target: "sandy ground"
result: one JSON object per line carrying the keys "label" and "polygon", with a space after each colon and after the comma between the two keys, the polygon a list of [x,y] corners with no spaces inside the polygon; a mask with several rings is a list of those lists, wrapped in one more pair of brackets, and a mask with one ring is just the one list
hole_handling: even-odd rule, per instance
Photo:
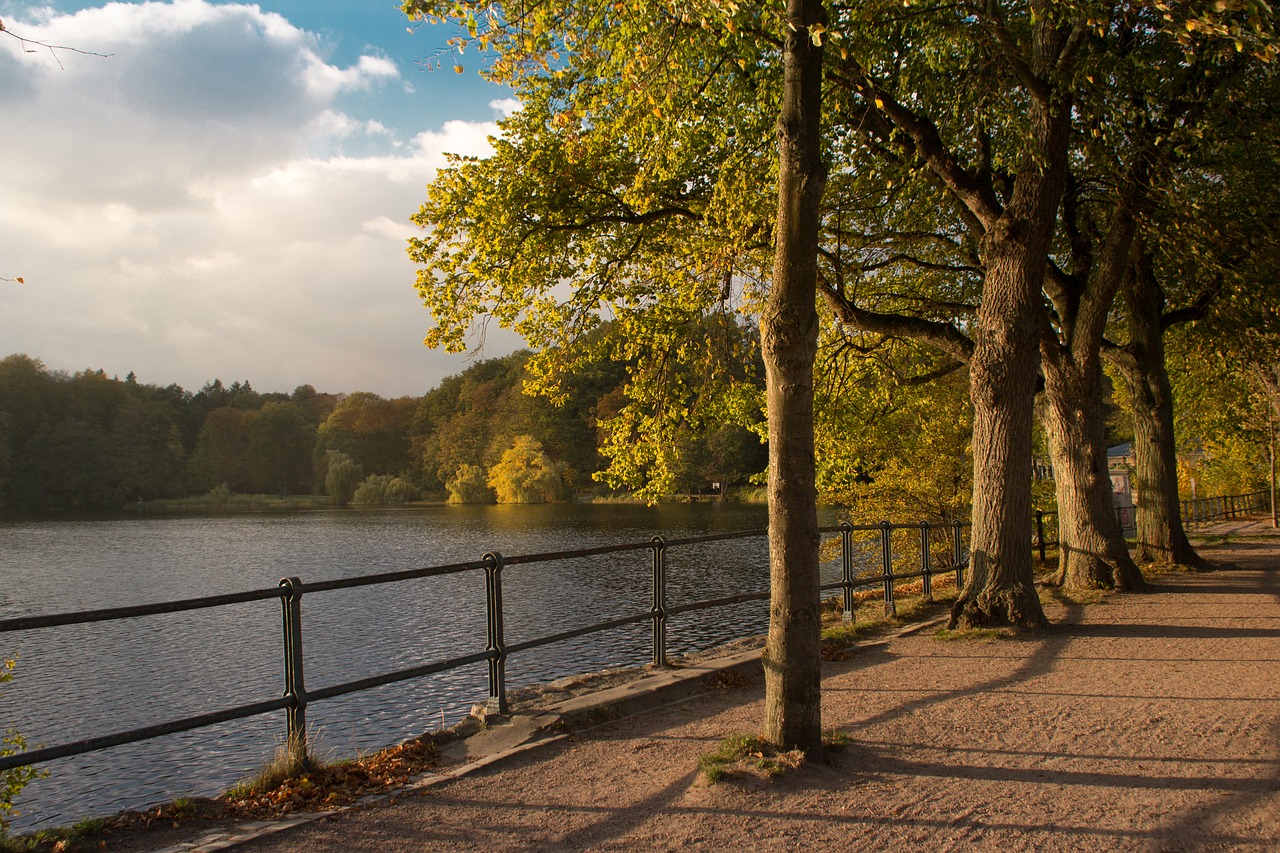
{"label": "sandy ground", "polygon": [[702,695],[678,707],[608,724],[382,806],[358,810],[237,846],[242,851],[537,850],[645,850],[687,847],[753,850],[827,849],[834,844],[877,850],[1280,850],[1280,539],[1207,544],[1201,552],[1224,569],[1214,573],[1158,575],[1151,595],[1114,595],[1087,606],[1063,600],[1049,609],[1053,633],[1040,639],[940,640],[928,631],[869,644],[849,660],[825,664],[823,725],[845,735],[848,743],[819,761],[772,778],[740,771],[711,786],[698,776],[697,760],[729,735],[755,733],[762,718],[762,684]]}

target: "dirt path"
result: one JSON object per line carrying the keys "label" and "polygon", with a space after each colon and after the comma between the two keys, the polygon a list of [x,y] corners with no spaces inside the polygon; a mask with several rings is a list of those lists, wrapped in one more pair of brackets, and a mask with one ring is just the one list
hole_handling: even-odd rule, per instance
{"label": "dirt path", "polygon": [[770,779],[738,773],[709,786],[696,773],[697,758],[731,734],[754,733],[762,716],[760,684],[696,698],[683,706],[613,723],[383,806],[353,812],[241,845],[241,851],[535,850],[718,849],[815,849],[852,843],[862,849],[995,850],[1275,850],[1280,848],[1280,540],[1210,544],[1204,555],[1233,568],[1209,574],[1158,576],[1153,594],[1117,596],[1086,606],[1064,601],[1050,609],[1055,631],[1043,640],[943,641],[926,632],[871,645],[848,661],[825,665],[824,725],[845,734],[849,743],[822,762]]}

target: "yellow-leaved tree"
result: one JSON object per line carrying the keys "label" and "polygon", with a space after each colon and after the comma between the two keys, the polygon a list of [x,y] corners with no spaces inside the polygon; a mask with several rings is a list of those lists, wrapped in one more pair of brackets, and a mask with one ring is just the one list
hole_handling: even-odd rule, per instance
{"label": "yellow-leaved tree", "polygon": [[565,491],[561,468],[547,456],[539,442],[530,435],[517,436],[511,447],[504,451],[499,462],[489,469],[488,484],[493,490],[499,503],[544,503],[562,500]]}

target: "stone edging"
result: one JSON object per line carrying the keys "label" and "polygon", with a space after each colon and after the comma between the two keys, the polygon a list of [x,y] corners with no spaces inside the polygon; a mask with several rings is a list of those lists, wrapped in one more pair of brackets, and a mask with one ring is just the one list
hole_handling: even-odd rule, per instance
{"label": "stone edging", "polygon": [[[233,848],[242,843],[299,827],[342,813],[382,805],[391,805],[400,797],[464,776],[511,757],[568,739],[569,734],[552,732],[564,725],[573,725],[580,729],[590,729],[614,720],[654,711],[679,702],[704,689],[705,683],[718,674],[731,671],[746,675],[760,674],[761,669],[759,649],[694,666],[660,672],[613,688],[569,699],[528,716],[515,716],[506,724],[527,728],[525,739],[515,745],[469,757],[467,762],[441,771],[427,771],[395,790],[366,796],[349,805],[320,812],[309,812],[271,820],[253,821],[209,833],[197,839],[157,849],[150,853],[210,853]],[[483,740],[488,730],[483,730],[468,741]]]}

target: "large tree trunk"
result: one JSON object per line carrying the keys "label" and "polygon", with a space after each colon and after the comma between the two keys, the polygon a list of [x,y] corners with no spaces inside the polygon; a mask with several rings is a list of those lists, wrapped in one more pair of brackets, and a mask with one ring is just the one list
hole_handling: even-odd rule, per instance
{"label": "large tree trunk", "polygon": [[[973,437],[974,469],[973,524],[971,532],[970,565],[961,594],[953,607],[950,625],[954,630],[1002,624],[1036,631],[1048,627],[1034,584],[1030,538],[1033,405],[1037,382],[1038,349],[1042,311],[1039,282],[1052,221],[1035,223],[1036,234],[1029,233],[1031,223],[1002,220],[986,239],[987,273],[970,367],[974,420]],[[1035,240],[1013,239],[1018,231]]]}
{"label": "large tree trunk", "polygon": [[824,13],[818,0],[787,0],[788,30],[785,37],[783,101],[777,131],[779,154],[779,195],[774,273],[769,298],[760,322],[767,381],[769,440],[769,486],[771,590],[770,626],[763,658],[766,684],[764,738],[777,747],[817,754],[822,748],[821,699],[819,532],[817,522],[813,422],[813,371],[818,335],[816,296],[820,205],[826,178],[820,143],[822,49],[811,42],[808,29]]}
{"label": "large tree trunk", "polygon": [[1083,366],[1057,353],[1048,353],[1043,362],[1045,384],[1042,422],[1046,430],[1053,466],[1058,507],[1060,552],[1058,582],[1067,589],[1114,588],[1131,591],[1146,589],[1141,572],[1130,557],[1116,511],[1107,458],[1102,412],[1102,380],[1100,360],[1095,356]]}
{"label": "large tree trunk", "polygon": [[1137,495],[1137,559],[1142,562],[1180,565],[1202,570],[1211,568],[1190,543],[1182,523],[1177,471],[1172,392],[1166,367],[1163,342],[1165,298],[1146,252],[1139,250],[1123,290],[1130,342],[1122,350],[1109,353],[1112,363],[1119,368],[1128,389],[1134,416],[1135,488]]}
{"label": "large tree trunk", "polygon": [[[974,489],[969,572],[950,616],[953,630],[1003,624],[1033,631],[1048,628],[1034,583],[1031,543],[1032,432],[1040,342],[1047,323],[1041,288],[1048,259],[1048,250],[1067,179],[1067,155],[1071,118],[1071,97],[1065,92],[1048,87],[1029,91],[1029,140],[1019,163],[1010,198],[997,218],[987,221],[981,249],[986,278],[974,332],[974,348],[970,363],[971,393],[974,409]],[[1072,48],[1047,2],[1033,4],[1037,13],[1032,56],[1047,77],[1070,65]]]}

